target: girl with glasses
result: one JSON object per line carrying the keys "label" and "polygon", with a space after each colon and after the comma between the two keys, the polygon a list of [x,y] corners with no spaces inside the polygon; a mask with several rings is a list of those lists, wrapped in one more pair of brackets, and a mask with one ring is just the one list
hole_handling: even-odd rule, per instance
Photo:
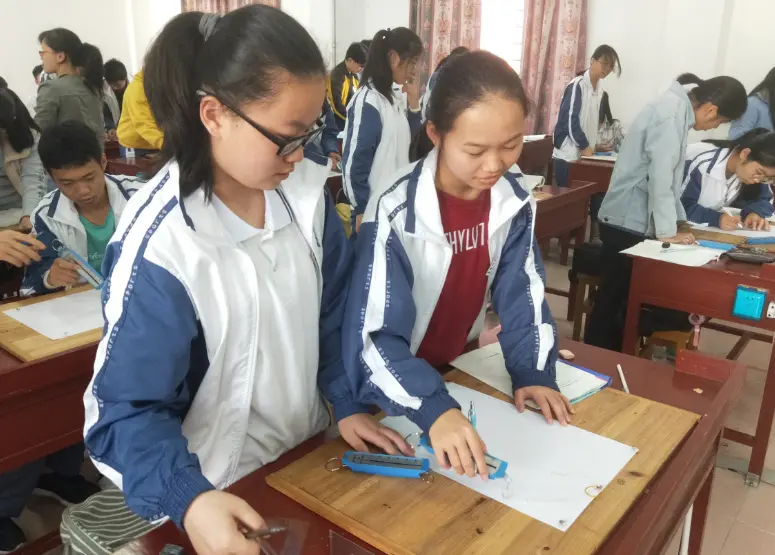
{"label": "girl with glasses", "polygon": [[424,50],[421,39],[412,31],[402,26],[391,30],[381,30],[374,37],[364,69],[360,88],[349,103],[343,149],[343,187],[352,206],[353,230],[357,231],[369,200],[376,191],[383,186],[388,186],[395,173],[409,162],[409,149],[413,131],[419,128],[421,124],[419,81],[415,73],[416,65]]}
{"label": "girl with glasses", "polygon": [[102,473],[121,486],[129,508],[147,521],[168,517],[187,532],[197,553],[258,554],[258,543],[244,539],[244,531],[264,528],[264,519],[238,497],[219,491],[328,427],[330,419],[324,397],[331,404],[342,435],[357,450],[366,450],[366,441],[392,454],[411,452],[401,437],[375,423],[352,396],[340,355],[340,329],[351,264],[351,250],[333,204],[323,190],[329,167],[304,160],[303,145],[316,135],[326,91],[326,70],[322,55],[306,30],[283,11],[253,4],[221,16],[196,12],[181,14],[168,23],[150,49],[145,62],[145,85],[151,109],[165,137],[163,151],[171,160],[135,197],[126,209],[106,253],[102,272],[108,276],[103,295],[105,331],[96,360],[93,380],[85,395],[87,448]]}
{"label": "girl with glasses", "polygon": [[[689,221],[697,223],[703,223],[726,230],[736,230],[741,223],[746,228],[756,230],[770,230],[768,219],[774,214],[771,185],[775,176],[775,134],[761,127],[748,132],[736,139],[728,140],[707,140],[687,147],[686,163],[681,200]],[[726,207],[739,208],[739,216],[724,211]]]}

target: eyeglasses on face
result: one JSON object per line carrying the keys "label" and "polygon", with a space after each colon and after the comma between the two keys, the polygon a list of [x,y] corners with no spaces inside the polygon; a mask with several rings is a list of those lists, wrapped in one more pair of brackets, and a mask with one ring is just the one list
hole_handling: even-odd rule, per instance
{"label": "eyeglasses on face", "polygon": [[230,103],[223,100],[220,96],[208,91],[200,90],[196,92],[200,97],[211,96],[217,100],[225,107],[243,120],[278,147],[276,155],[279,157],[285,157],[292,154],[319,136],[325,127],[324,121],[322,115],[316,122],[316,127],[310,132],[294,137],[282,137],[273,133],[251,119],[240,109]]}

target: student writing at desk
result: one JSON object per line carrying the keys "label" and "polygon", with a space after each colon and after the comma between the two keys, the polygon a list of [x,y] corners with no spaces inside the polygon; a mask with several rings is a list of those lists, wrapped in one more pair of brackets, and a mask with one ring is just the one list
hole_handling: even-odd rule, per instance
{"label": "student writing at desk", "polygon": [[617,351],[621,349],[632,265],[631,260],[619,252],[641,242],[647,237],[655,237],[663,241],[685,244],[694,243],[694,237],[689,233],[678,233],[678,221],[686,221],[686,215],[680,200],[683,180],[687,138],[690,129],[710,130],[743,114],[747,103],[745,88],[732,77],[717,77],[703,81],[691,73],[679,76],[668,90],[646,106],[633,121],[623,142],[612,175],[610,185],[599,212],[601,239],[603,243],[601,281],[585,337],[585,343]]}
{"label": "student writing at desk", "polygon": [[353,398],[341,359],[341,322],[353,254],[331,199],[324,192],[329,167],[303,159],[303,146],[320,133],[320,115],[325,96],[326,64],[314,40],[298,22],[279,10],[256,3],[221,16],[196,12],[181,13],[166,25],[149,50],[145,68],[150,104],[165,135],[164,151],[173,159],[130,201],[107,252],[103,267],[109,278],[104,290],[105,335],[98,349],[92,382],[84,395],[86,446],[101,472],[121,488],[129,508],[146,521],[167,517],[185,529],[197,554],[258,555],[259,544],[244,537],[244,531],[265,528],[263,518],[243,500],[221,490],[325,429],[331,421],[321,391],[332,405],[342,436],[358,449],[365,440],[395,454],[397,444],[411,452],[399,434],[376,423]]}
{"label": "student writing at desk", "polygon": [[[757,230],[770,230],[768,219],[774,214],[771,186],[775,177],[775,133],[759,128],[748,132],[736,139],[728,140],[707,140],[687,147],[686,171],[681,199],[689,221],[697,223],[703,223],[726,230],[735,230],[742,223],[745,228]],[[724,207],[740,208],[740,217],[725,212]]]}
{"label": "student writing at desk", "polygon": [[46,195],[33,213],[33,227],[35,235],[47,247],[41,254],[41,260],[30,264],[27,268],[22,288],[22,294],[42,294],[79,283],[76,264],[59,257],[58,249],[63,247],[71,249],[86,259],[95,270],[100,271],[106,248],[130,196],[137,190],[137,178],[122,176],[109,176],[104,173],[107,162],[96,134],[83,123],[72,121],[50,126],[42,135],[39,145],[41,161],[58,188]]}
{"label": "student writing at desk", "polygon": [[403,176],[370,200],[358,242],[356,263],[345,315],[343,346],[345,364],[354,390],[363,402],[376,403],[389,414],[405,414],[429,436],[440,465],[474,476],[474,460],[481,476],[487,477],[483,442],[448,392],[436,367],[450,363],[482,330],[489,298],[503,325],[499,337],[513,385],[517,408],[523,410],[526,399],[536,400],[547,420],[568,424],[572,410],[567,399],[559,393],[554,375],[557,352],[555,325],[544,297],[544,268],[534,241],[535,201],[524,186],[516,162],[521,152],[528,102],[519,76],[504,60],[482,50],[453,57],[440,73],[429,108],[426,133],[424,157],[403,171]]}

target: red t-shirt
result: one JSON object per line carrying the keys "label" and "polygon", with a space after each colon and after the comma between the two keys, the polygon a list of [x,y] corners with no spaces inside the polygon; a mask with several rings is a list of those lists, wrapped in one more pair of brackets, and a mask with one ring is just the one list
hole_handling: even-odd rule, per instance
{"label": "red t-shirt", "polygon": [[449,363],[462,353],[466,345],[469,333],[484,303],[487,284],[487,273],[490,263],[488,244],[488,225],[490,205],[490,190],[485,191],[476,200],[464,200],[437,190],[441,219],[445,235],[454,252],[443,288],[425,335],[416,355],[434,366],[441,366]]}

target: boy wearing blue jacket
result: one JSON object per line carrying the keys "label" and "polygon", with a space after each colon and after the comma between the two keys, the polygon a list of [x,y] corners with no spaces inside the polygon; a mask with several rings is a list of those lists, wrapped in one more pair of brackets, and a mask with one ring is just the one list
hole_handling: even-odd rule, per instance
{"label": "boy wearing blue jacket", "polygon": [[536,400],[548,422],[568,423],[572,411],[566,398],[559,393],[555,377],[557,353],[556,331],[544,294],[544,269],[534,238],[535,201],[526,188],[516,163],[522,148],[527,100],[519,77],[504,60],[482,50],[459,55],[447,62],[435,85],[425,130],[433,149],[403,172],[403,176],[370,202],[363,221],[343,329],[343,356],[354,393],[361,402],[378,404],[386,413],[405,415],[428,434],[439,464],[474,477],[475,463],[482,478],[487,477],[483,443],[446,388],[437,368],[452,362],[482,330],[489,299],[503,325],[499,338],[512,382],[516,407],[523,411],[526,399]]}
{"label": "boy wearing blue jacket", "polygon": [[46,247],[41,253],[41,260],[27,266],[21,292],[27,295],[47,293],[80,283],[76,264],[59,257],[59,248],[68,248],[82,256],[95,270],[100,271],[106,248],[130,196],[137,190],[138,179],[125,176],[112,176],[105,174],[107,159],[94,131],[81,122],[69,121],[47,128],[42,134],[38,148],[42,163],[58,188],[47,194],[32,213],[33,232]]}

